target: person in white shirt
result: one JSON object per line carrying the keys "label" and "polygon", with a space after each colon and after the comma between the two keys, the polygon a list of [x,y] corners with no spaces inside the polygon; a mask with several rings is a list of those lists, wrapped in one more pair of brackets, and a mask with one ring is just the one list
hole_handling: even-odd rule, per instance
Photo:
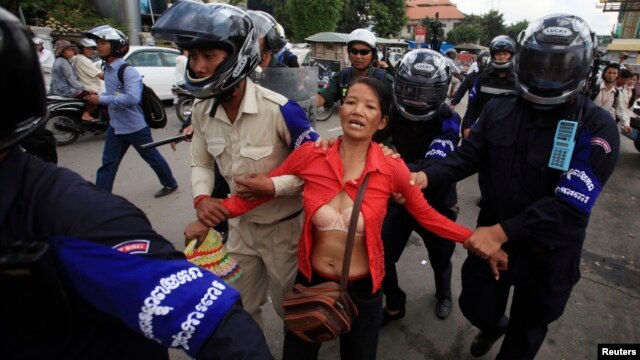
{"label": "person in white shirt", "polygon": [[55,58],[52,52],[44,46],[44,40],[38,37],[34,37],[32,40],[38,56],[42,71],[45,82],[45,89],[49,88],[51,80],[51,76],[52,66],[54,62]]}
{"label": "person in white shirt", "polygon": [[93,58],[96,48],[96,43],[94,40],[86,38],[81,38],[77,44],[80,53],[72,59],[73,68],[79,81],[84,85],[86,89],[98,94],[103,93],[103,85],[102,81],[104,77],[102,72],[93,62]]}
{"label": "person in white shirt", "polygon": [[462,72],[459,67],[455,64],[454,60],[457,56],[456,50],[452,48],[446,50],[445,55],[445,60],[447,65],[450,69],[453,76],[451,80],[451,85],[448,93],[448,97],[451,98],[453,97],[460,83],[460,79],[463,77]]}
{"label": "person in white shirt", "polygon": [[175,73],[176,84],[180,84],[184,83],[184,77],[187,64],[188,60],[188,50],[179,48],[180,52],[181,50],[181,55],[177,56],[176,59]]}
{"label": "person in white shirt", "polygon": [[623,102],[622,95],[615,85],[620,73],[620,65],[616,63],[609,63],[603,70],[601,78],[603,80],[601,84],[597,84],[591,96],[594,103],[610,113],[613,120],[616,119],[616,114],[623,122],[625,125],[625,113],[626,115],[626,123],[628,123],[628,111],[626,111],[626,104]]}

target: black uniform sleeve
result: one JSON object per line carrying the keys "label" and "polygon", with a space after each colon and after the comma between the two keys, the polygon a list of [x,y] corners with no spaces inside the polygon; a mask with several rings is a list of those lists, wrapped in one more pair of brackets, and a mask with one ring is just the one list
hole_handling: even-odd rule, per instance
{"label": "black uniform sleeve", "polygon": [[467,108],[462,121],[462,129],[463,131],[471,127],[479,117],[481,112],[480,105],[478,99],[480,88],[479,82],[477,81],[478,77],[477,76],[475,81],[469,92]]}
{"label": "black uniform sleeve", "polygon": [[464,97],[465,93],[471,89],[477,77],[478,72],[474,72],[474,73],[467,75],[462,82],[458,88],[451,101],[451,105],[455,106],[460,103],[461,99]]}
{"label": "black uniform sleeve", "polygon": [[584,238],[591,210],[600,192],[613,171],[617,162],[619,149],[619,135],[615,123],[610,120],[608,113],[589,102],[592,110],[585,118],[585,123],[580,129],[568,172],[562,172],[553,196],[543,197],[533,203],[518,215],[500,223],[510,241],[514,239],[533,246],[540,246],[550,249],[581,243]]}

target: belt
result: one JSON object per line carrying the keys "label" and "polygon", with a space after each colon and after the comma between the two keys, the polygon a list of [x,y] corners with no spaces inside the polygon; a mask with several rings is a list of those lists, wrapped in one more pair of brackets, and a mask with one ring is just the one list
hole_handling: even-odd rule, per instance
{"label": "belt", "polygon": [[301,209],[285,217],[278,220],[277,221],[277,222],[281,222],[293,219],[295,218],[302,213],[303,209]]}

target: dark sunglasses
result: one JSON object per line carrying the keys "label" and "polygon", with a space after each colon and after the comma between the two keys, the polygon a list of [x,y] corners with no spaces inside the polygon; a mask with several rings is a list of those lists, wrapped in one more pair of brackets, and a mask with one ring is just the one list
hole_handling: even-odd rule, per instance
{"label": "dark sunglasses", "polygon": [[369,49],[360,49],[350,48],[349,50],[350,54],[355,55],[361,54],[359,55],[364,56],[371,54],[371,50]]}

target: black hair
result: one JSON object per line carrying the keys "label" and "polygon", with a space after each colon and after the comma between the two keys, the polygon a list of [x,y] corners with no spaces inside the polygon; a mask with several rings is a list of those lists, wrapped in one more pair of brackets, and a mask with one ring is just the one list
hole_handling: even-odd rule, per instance
{"label": "black hair", "polygon": [[632,77],[632,72],[630,70],[626,69],[621,69],[620,72],[619,77],[627,79]]}
{"label": "black hair", "polygon": [[383,82],[375,78],[369,77],[361,77],[354,80],[349,86],[347,92],[347,96],[349,91],[354,85],[359,84],[363,84],[367,86],[376,94],[380,108],[382,117],[387,116],[389,111],[391,95],[387,89]]}
{"label": "black hair", "polygon": [[610,68],[614,68],[618,70],[618,76],[620,76],[620,71],[621,69],[619,64],[617,63],[609,63],[603,68],[602,72],[601,77],[604,81],[605,72]]}

